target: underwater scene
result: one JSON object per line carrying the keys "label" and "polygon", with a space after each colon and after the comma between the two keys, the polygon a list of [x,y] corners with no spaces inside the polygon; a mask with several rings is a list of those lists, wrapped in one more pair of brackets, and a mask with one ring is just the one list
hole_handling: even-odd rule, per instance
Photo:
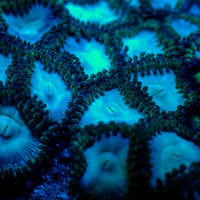
{"label": "underwater scene", "polygon": [[200,200],[200,0],[0,0],[0,191],[2,200],[141,200],[149,198],[156,200]]}

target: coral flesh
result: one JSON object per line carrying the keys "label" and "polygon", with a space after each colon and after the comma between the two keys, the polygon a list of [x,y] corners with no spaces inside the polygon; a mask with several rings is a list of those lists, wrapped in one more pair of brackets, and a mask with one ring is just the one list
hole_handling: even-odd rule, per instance
{"label": "coral flesh", "polygon": [[8,200],[43,200],[50,199],[69,200],[97,199],[101,200],[150,199],[178,200],[185,199],[196,200],[200,199],[200,72],[200,1],[187,0],[59,0],[5,0],[0,2],[0,181],[2,198]]}

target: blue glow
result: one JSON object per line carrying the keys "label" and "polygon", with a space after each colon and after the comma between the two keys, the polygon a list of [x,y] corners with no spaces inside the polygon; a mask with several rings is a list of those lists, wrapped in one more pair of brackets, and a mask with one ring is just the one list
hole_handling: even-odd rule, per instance
{"label": "blue glow", "polygon": [[132,125],[137,122],[138,122],[139,119],[143,117],[136,109],[132,109],[127,105],[126,105],[122,95],[120,94],[119,90],[115,89],[110,90],[112,91],[107,91],[104,96],[100,96],[96,99],[92,103],[89,108],[85,112],[80,122],[80,125],[83,126],[92,122],[94,124],[98,124],[98,122],[103,121],[104,123],[108,123],[110,121],[121,122],[125,122],[128,124]]}
{"label": "blue glow", "polygon": [[181,164],[183,164],[188,167],[192,162],[200,160],[200,151],[199,147],[192,143],[178,136],[174,133],[170,132],[161,132],[163,133],[155,135],[153,138],[150,142],[151,154],[151,162],[153,165],[152,171],[153,175],[151,182],[153,186],[154,185],[156,184],[156,179],[159,178],[162,180],[166,179],[165,178],[165,173],[167,172],[171,172],[174,168],[178,168]]}
{"label": "blue glow", "polygon": [[172,10],[173,9],[174,9],[179,1],[180,0],[152,0],[151,5],[152,3],[153,8],[157,9],[160,8],[164,8],[166,6],[170,6]]}
{"label": "blue glow", "polygon": [[150,53],[155,53],[153,54],[162,53],[162,47],[157,46],[159,45],[158,40],[156,36],[156,33],[152,31],[142,30],[144,31],[141,31],[136,35],[131,38],[124,38],[123,41],[124,47],[127,46],[128,46],[129,49],[127,53],[130,56],[128,57],[132,57],[135,55],[139,56],[141,52]]}
{"label": "blue glow", "polygon": [[108,138],[103,135],[100,141],[96,141],[93,146],[89,148],[84,152],[88,166],[81,180],[81,184],[83,188],[88,190],[92,193],[99,196],[104,199],[112,199],[117,198],[124,195],[127,189],[126,170],[126,161],[128,154],[128,149],[129,139],[125,139],[121,137],[120,132],[116,136],[110,135]]}
{"label": "blue glow", "polygon": [[182,37],[186,37],[198,30],[198,26],[196,24],[192,24],[192,23],[183,19],[174,19],[171,24],[172,28]]}
{"label": "blue glow", "polygon": [[2,55],[0,55],[0,80],[3,82],[4,86],[7,79],[6,73],[5,72],[9,64],[10,65],[12,62],[11,54],[9,54],[8,57],[6,57]]}
{"label": "blue glow", "polygon": [[52,11],[48,7],[46,8],[41,5],[36,4],[36,5],[31,8],[28,13],[25,13],[23,17],[19,15],[15,16],[11,14],[8,15],[4,13],[2,15],[5,19],[9,26],[8,31],[8,33],[17,37],[19,37],[26,41],[31,43],[35,43],[37,41],[41,38],[43,34],[48,32],[52,26],[57,24],[60,20],[59,18],[55,18],[53,15]]}
{"label": "blue glow", "polygon": [[174,111],[176,110],[178,105],[184,105],[184,101],[186,100],[180,92],[180,90],[176,89],[175,75],[171,69],[169,73],[165,73],[162,75],[160,74],[154,75],[151,71],[151,75],[149,76],[147,75],[143,77],[142,76],[138,76],[138,80],[142,82],[143,87],[146,86],[148,86],[148,90],[147,92],[153,97],[153,101],[155,101],[157,105],[159,105],[161,109],[161,110],[170,111]]}
{"label": "blue glow", "polygon": [[190,14],[200,16],[200,7],[198,5],[194,4],[195,5],[192,5],[189,11]]}
{"label": "blue glow", "polygon": [[76,41],[75,38],[71,37],[68,37],[65,41],[64,48],[65,50],[70,52],[74,54],[79,58],[82,65],[84,69],[85,73],[89,74],[87,75],[95,74],[98,72],[103,70],[104,69],[109,70],[110,66],[110,61],[108,57],[109,56],[105,54],[105,48],[103,44],[101,44],[95,40],[93,38],[92,40],[88,42],[86,39],[81,38],[79,42]]}
{"label": "blue glow", "polygon": [[130,3],[131,6],[134,6],[138,7],[139,5],[139,0],[131,0]]}
{"label": "blue glow", "polygon": [[61,121],[62,119],[65,115],[65,111],[67,110],[69,101],[71,101],[72,97],[71,91],[67,90],[67,88],[64,82],[61,77],[57,74],[53,72],[49,73],[43,70],[43,66],[38,62],[35,63],[36,66],[31,80],[32,85],[31,86],[32,96],[36,94],[39,98],[41,100],[47,105],[47,109],[49,110],[49,114],[54,120]]}
{"label": "blue glow", "polygon": [[114,11],[112,11],[109,7],[107,2],[105,1],[98,1],[100,2],[93,4],[95,5],[89,5],[81,6],[71,3],[67,3],[65,6],[65,8],[69,10],[70,14],[74,17],[82,21],[86,22],[88,21],[93,22],[97,22],[101,24],[104,24],[115,20],[119,18],[119,16],[115,15]]}

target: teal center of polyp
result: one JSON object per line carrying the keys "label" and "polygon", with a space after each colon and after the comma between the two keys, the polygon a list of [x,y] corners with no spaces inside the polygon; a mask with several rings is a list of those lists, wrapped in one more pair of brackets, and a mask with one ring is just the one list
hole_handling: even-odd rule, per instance
{"label": "teal center of polyp", "polygon": [[110,172],[115,171],[116,167],[118,164],[118,160],[116,156],[117,155],[115,155],[111,152],[104,152],[100,154],[99,157],[99,161],[101,170],[105,172]]}

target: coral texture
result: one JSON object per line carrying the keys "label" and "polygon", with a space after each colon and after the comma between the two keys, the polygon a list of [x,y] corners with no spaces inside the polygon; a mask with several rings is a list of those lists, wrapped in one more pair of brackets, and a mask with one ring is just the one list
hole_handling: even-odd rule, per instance
{"label": "coral texture", "polygon": [[86,199],[91,200],[156,199],[171,200],[192,199],[197,200],[200,196],[200,164],[199,157],[200,135],[200,20],[200,1],[180,0],[171,1],[143,0],[21,0],[5,0],[0,2],[0,143],[0,177],[1,195],[9,200],[31,200],[40,199],[81,200]]}

